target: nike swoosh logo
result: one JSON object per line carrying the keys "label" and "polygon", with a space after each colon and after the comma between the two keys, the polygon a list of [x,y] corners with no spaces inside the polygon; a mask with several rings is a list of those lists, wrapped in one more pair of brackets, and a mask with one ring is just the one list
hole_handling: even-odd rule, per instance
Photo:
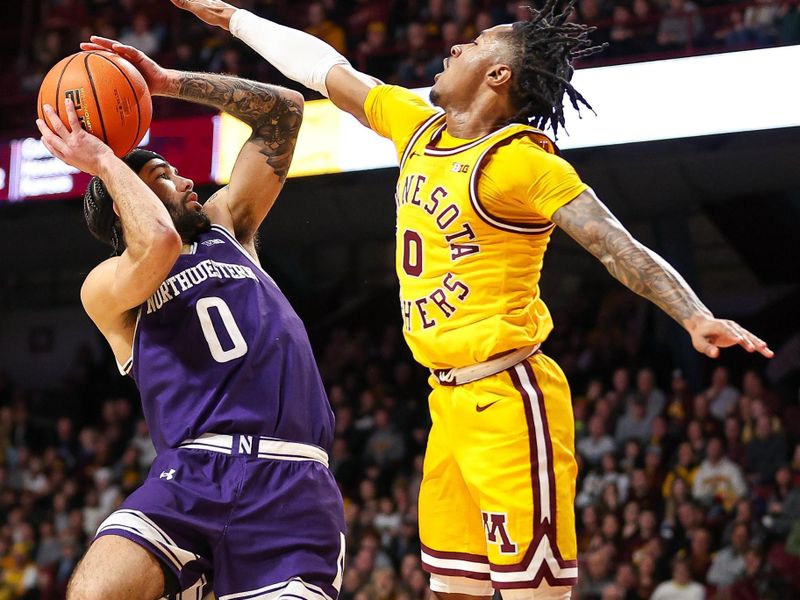
{"label": "nike swoosh logo", "polygon": [[498,402],[500,401],[498,400],[483,406],[476,404],[476,411],[478,412],[482,412]]}

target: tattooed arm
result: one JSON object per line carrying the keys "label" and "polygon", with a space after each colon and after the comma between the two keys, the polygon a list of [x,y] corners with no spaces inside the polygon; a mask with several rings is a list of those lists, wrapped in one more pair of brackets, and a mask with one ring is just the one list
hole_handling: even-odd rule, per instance
{"label": "tattooed arm", "polygon": [[690,335],[695,349],[711,357],[717,357],[721,348],[738,345],[750,352],[757,351],[770,358],[773,353],[762,340],[732,321],[715,318],[680,275],[661,257],[638,242],[631,235],[590,189],[553,213],[553,221],[582,246],[602,262],[612,275],[631,290],[654,303],[686,329]]}
{"label": "tattooed arm", "polygon": [[236,237],[243,243],[249,243],[280,192],[289,169],[302,119],[303,97],[299,93],[279,87],[223,75],[168,71],[169,80],[160,95],[175,97],[220,109],[241,120],[252,128],[252,134],[240,151],[232,171],[229,185],[218,192],[205,204],[213,221],[213,208],[222,205],[229,211]]}
{"label": "tattooed arm", "polygon": [[284,183],[294,151],[303,114],[303,98],[301,94],[284,88],[224,75],[183,72],[165,69],[137,49],[106,38],[92,36],[91,42],[81,44],[82,50],[105,50],[114,52],[127,59],[142,73],[152,94],[178,98],[216,108],[231,114],[251,127],[252,134],[241,150],[234,165],[229,185],[215,193],[203,207],[212,221],[223,225],[234,232],[237,239],[255,256],[254,238],[256,231],[273,204]]}

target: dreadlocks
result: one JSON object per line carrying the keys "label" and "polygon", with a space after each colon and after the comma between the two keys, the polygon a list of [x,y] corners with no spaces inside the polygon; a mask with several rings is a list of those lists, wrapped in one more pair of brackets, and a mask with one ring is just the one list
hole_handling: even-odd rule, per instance
{"label": "dreadlocks", "polygon": [[601,52],[605,45],[592,45],[588,35],[597,28],[567,21],[573,10],[576,0],[569,0],[561,13],[556,13],[560,0],[547,0],[540,11],[528,6],[532,16],[530,21],[513,23],[509,37],[513,47],[512,70],[514,74],[511,91],[511,99],[518,111],[508,122],[530,124],[540,129],[551,127],[555,136],[559,126],[564,126],[563,97],[566,92],[573,107],[579,111],[581,103],[592,111],[591,106],[570,83],[573,73],[572,60]]}

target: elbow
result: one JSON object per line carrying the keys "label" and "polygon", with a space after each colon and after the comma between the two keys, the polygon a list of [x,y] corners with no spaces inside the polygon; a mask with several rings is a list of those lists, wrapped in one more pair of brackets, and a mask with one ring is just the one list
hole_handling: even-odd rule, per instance
{"label": "elbow", "polygon": [[180,254],[183,242],[180,236],[172,224],[172,223],[167,224],[159,224],[154,226],[145,244],[145,254],[152,256],[158,256],[165,260],[175,261]]}
{"label": "elbow", "polygon": [[304,104],[305,100],[302,94],[294,90],[286,90],[282,92],[284,102],[291,108],[293,104],[302,117],[304,109]]}

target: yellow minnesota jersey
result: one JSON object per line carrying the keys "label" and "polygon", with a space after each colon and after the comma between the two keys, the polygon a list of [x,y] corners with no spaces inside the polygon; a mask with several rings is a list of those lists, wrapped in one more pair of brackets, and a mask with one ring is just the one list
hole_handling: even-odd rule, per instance
{"label": "yellow minnesota jersey", "polygon": [[550,220],[555,211],[587,189],[570,165],[555,154],[555,145],[540,131],[527,125],[509,125],[476,140],[460,140],[448,135],[444,116],[411,92],[397,86],[377,86],[370,91],[364,108],[372,130],[394,141],[400,162],[400,173],[396,190],[397,226],[396,267],[399,280],[405,337],[418,363],[437,369],[459,367],[482,362],[497,354],[542,342],[553,328],[551,315],[540,297],[538,285],[545,251],[554,225]]}

